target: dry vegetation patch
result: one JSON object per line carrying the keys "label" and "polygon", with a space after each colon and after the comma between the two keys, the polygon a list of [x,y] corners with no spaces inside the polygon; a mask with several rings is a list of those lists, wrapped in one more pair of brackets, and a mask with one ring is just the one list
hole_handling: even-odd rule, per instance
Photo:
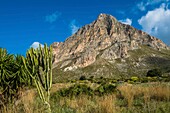
{"label": "dry vegetation patch", "polygon": [[[54,94],[61,89],[65,88],[69,88],[75,84],[69,83],[65,84],[65,83],[61,84],[57,83],[59,84],[54,84],[52,89],[51,91],[52,93],[50,102],[52,106],[52,112],[55,113],[125,113],[129,112],[138,113],[142,112],[146,113],[149,112],[160,113],[158,112],[169,113],[170,111],[170,84],[168,83],[155,83],[133,84],[129,84],[127,83],[119,84],[117,88],[118,92],[115,92],[111,94],[107,94],[100,96],[94,95],[90,96],[85,94],[78,95],[71,98],[69,97],[62,97]],[[22,113],[20,112],[27,113],[38,113],[43,112],[42,105],[39,98],[37,97],[36,90],[34,89],[32,90],[24,91],[20,99],[17,104],[16,102],[15,108],[11,105],[6,112],[2,112],[5,113]],[[91,86],[90,83],[89,86]]]}

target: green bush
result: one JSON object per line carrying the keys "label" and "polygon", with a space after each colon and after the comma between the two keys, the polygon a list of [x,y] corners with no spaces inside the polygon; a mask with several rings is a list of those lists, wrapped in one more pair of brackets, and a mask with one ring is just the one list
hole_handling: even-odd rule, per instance
{"label": "green bush", "polygon": [[103,84],[99,86],[95,91],[95,93],[99,95],[100,96],[105,95],[103,94],[108,94],[112,93],[116,91],[116,85],[114,84]]}
{"label": "green bush", "polygon": [[76,80],[72,80],[69,82],[73,83],[76,83]]}
{"label": "green bush", "polygon": [[116,78],[115,80],[112,80],[111,83],[117,83],[117,82]]}
{"label": "green bush", "polygon": [[104,79],[105,78],[101,76],[100,79]]}
{"label": "green bush", "polygon": [[131,77],[131,81],[136,82],[140,79],[137,77]]}
{"label": "green bush", "polygon": [[148,82],[148,78],[147,77],[143,77],[142,79],[141,77],[141,83],[147,83]]}
{"label": "green bush", "polygon": [[134,84],[134,81],[130,80],[126,81],[130,84]]}
{"label": "green bush", "polygon": [[147,73],[147,77],[161,77],[162,75],[162,73],[160,69],[151,69],[153,70],[149,70]]}
{"label": "green bush", "polygon": [[93,95],[93,91],[89,86],[82,84],[84,85],[79,84],[75,84],[75,85],[71,87],[66,89],[62,89],[58,92],[59,96],[66,97],[72,97],[80,95],[80,94]]}
{"label": "green bush", "polygon": [[81,80],[86,80],[86,77],[84,76],[82,76],[78,79]]}
{"label": "green bush", "polygon": [[57,92],[57,95],[63,97],[73,97],[78,96],[82,94],[89,95],[89,96],[93,96],[95,94],[101,96],[105,94],[109,94],[115,92],[116,90],[116,85],[114,84],[109,84],[105,83],[107,84],[102,84],[97,88],[94,90],[92,89],[88,86],[84,84],[76,84],[68,88],[62,89]]}
{"label": "green bush", "polygon": [[94,76],[90,76],[90,79],[94,79]]}

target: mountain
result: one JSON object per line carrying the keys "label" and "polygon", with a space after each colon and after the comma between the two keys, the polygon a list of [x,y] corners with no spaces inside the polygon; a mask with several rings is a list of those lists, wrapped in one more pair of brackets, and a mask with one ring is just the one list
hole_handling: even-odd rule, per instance
{"label": "mountain", "polygon": [[87,76],[92,76],[101,77],[99,76],[108,77],[122,77],[122,76],[126,77],[134,75],[140,76],[145,75],[148,69],[157,68],[166,68],[166,73],[170,66],[170,51],[168,46],[160,40],[140,30],[138,30],[131,26],[123,24],[117,21],[115,17],[107,14],[100,14],[96,20],[90,24],[86,25],[81,28],[74,34],[68,38],[63,42],[56,42],[52,44],[55,57],[54,69],[54,73],[55,78],[60,80],[60,77],[71,79],[77,78],[82,75]]}

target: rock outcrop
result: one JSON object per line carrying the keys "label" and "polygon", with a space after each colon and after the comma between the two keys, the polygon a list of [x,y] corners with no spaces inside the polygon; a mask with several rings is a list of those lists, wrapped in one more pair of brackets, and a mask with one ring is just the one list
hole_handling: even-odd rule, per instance
{"label": "rock outcrop", "polygon": [[146,45],[151,47],[155,49],[165,49],[168,47],[162,41],[140,30],[138,30],[129,25],[126,25],[119,22],[113,16],[105,14],[100,14],[96,20],[90,24],[85,26],[81,28],[74,34],[70,37],[65,40],[65,42],[59,42],[61,43],[56,42],[52,44],[54,52],[55,58],[55,62],[56,64],[60,62],[62,62],[62,67],[70,65],[76,67],[85,67],[95,62],[98,57],[100,57],[107,60],[111,60],[114,61],[114,59],[121,58],[125,58],[129,56],[128,51],[130,50],[139,49],[142,45]]}

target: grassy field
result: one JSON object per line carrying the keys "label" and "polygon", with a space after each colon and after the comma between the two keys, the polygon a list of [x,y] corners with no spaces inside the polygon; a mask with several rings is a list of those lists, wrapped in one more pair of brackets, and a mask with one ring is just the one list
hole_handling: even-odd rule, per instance
{"label": "grassy field", "polygon": [[[61,83],[53,84],[53,86],[51,90],[51,97],[50,102],[52,110],[52,113],[169,113],[170,111],[170,82],[153,82],[133,84],[130,84],[126,82],[117,84],[114,90],[109,90],[109,92],[105,93],[101,91],[99,87],[103,85],[104,84],[98,83],[92,83],[85,80],[86,81],[77,81],[74,83]],[[16,101],[14,105],[10,105],[2,112],[5,113],[43,113],[44,109],[45,109],[40,100],[37,94],[35,89],[30,89],[32,90],[27,90],[21,91],[21,95],[20,100]],[[66,90],[71,92],[75,95],[61,95],[60,91],[66,91]],[[89,93],[86,93],[86,90],[91,91],[91,90],[100,91],[103,93],[102,94],[98,93],[92,93],[92,95],[89,95]],[[86,87],[91,88],[91,89],[86,89]],[[80,86],[81,87],[77,87],[76,85]],[[77,92],[75,94],[74,91],[76,91]]]}

